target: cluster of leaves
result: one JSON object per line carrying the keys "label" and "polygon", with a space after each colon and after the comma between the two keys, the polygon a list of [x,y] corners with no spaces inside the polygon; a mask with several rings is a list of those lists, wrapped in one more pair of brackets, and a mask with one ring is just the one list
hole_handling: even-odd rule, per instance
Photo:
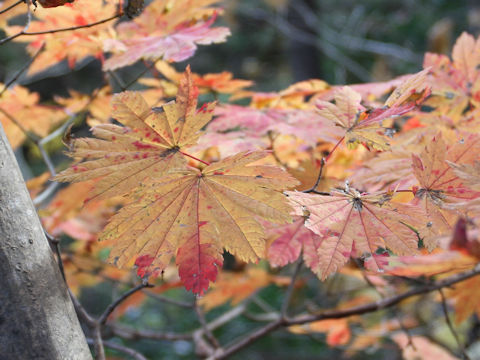
{"label": "cluster of leaves", "polygon": [[[472,267],[479,259],[480,193],[479,123],[480,99],[480,42],[464,32],[455,44],[451,59],[445,55],[425,54],[424,71],[387,82],[334,87],[318,79],[301,82],[275,93],[247,91],[251,81],[234,79],[230,72],[200,75],[189,71],[177,72],[171,64],[191,57],[198,46],[224,41],[229,34],[228,28],[212,26],[221,11],[214,0],[153,1],[141,11],[141,2],[128,1],[127,12],[136,19],[112,24],[122,13],[115,1],[71,1],[39,1],[47,9],[37,8],[28,29],[0,22],[14,41],[28,41],[27,49],[34,57],[28,74],[40,72],[65,59],[73,69],[80,60],[91,55],[99,59],[109,82],[89,96],[72,91],[70,98],[57,98],[54,105],[40,104],[38,95],[18,85],[3,88],[0,98],[0,120],[14,149],[28,139],[37,142],[63,121],[62,131],[80,114],[92,127],[93,137],[79,138],[69,135],[66,140],[74,164],[54,177],[54,181],[77,183],[62,189],[40,213],[46,230],[53,235],[67,234],[78,241],[64,259],[67,278],[72,289],[93,283],[95,275],[126,282],[130,273],[103,264],[104,259],[120,268],[136,267],[138,276],[148,280],[161,275],[167,284],[161,291],[182,285],[196,294],[207,294],[200,302],[207,311],[231,299],[235,305],[270,284],[287,285],[288,280],[267,270],[267,265],[249,266],[244,273],[221,272],[224,249],[241,262],[256,263],[265,258],[272,267],[282,267],[296,261],[304,263],[323,281],[336,272],[354,278],[364,276],[383,290],[390,286],[381,276],[444,276]],[[352,341],[349,326],[358,320],[339,319],[291,326],[292,333],[326,332],[329,345],[343,345]],[[455,300],[459,322],[480,311],[473,292],[480,288],[479,277],[473,277],[447,294]],[[114,84],[125,90],[132,85],[121,82],[114,71],[143,60],[154,76],[141,75],[136,79],[143,89],[114,93]],[[208,102],[197,106],[203,95],[229,95],[227,103]],[[365,335],[351,344],[351,350],[372,344],[374,336]],[[46,180],[45,175],[29,184],[33,195],[41,193]],[[370,301],[372,296],[366,296],[343,303],[344,308]],[[210,292],[206,291],[219,275],[219,279]],[[171,262],[174,257],[180,282]],[[233,103],[240,98],[249,105]],[[356,260],[350,267],[346,265],[352,257]],[[404,344],[400,334],[394,341]],[[75,32],[62,31],[75,26]],[[141,293],[134,301],[144,300]],[[6,8],[15,2],[5,1]]]}

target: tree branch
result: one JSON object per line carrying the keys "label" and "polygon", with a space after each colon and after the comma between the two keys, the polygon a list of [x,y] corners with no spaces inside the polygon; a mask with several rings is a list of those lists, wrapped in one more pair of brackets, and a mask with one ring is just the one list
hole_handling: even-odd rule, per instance
{"label": "tree branch", "polygon": [[288,317],[288,310],[291,300],[295,287],[295,283],[303,264],[303,261],[301,256],[296,265],[293,273],[291,277],[290,283],[285,294],[281,309],[281,316],[285,318]]}
{"label": "tree branch", "polygon": [[25,0],[21,0],[17,1],[17,2],[2,10],[0,10],[0,15],[7,12],[12,9],[18,5],[25,2],[23,1]]}
{"label": "tree branch", "polygon": [[0,98],[6,90],[25,72],[45,48],[45,41],[40,47],[39,49],[29,61],[25,64],[22,67],[4,86],[4,87],[0,93]]}
{"label": "tree branch", "polygon": [[457,344],[462,355],[463,359],[470,360],[470,359],[469,355],[465,352],[465,349],[463,345],[460,340],[459,336],[453,325],[451,321],[448,313],[448,309],[447,305],[446,298],[442,289],[438,289],[439,295],[440,293],[441,299],[442,309],[444,314],[445,320],[449,329],[453,336]]}
{"label": "tree branch", "polygon": [[213,355],[208,359],[215,360],[224,359],[252,343],[258,339],[281,327],[287,327],[293,325],[298,325],[326,319],[337,319],[374,312],[394,306],[406,299],[423,294],[429,293],[452,285],[463,281],[480,274],[480,262],[472,269],[435,282],[431,284],[420,287],[404,292],[404,293],[367,304],[353,307],[348,309],[326,311],[316,314],[306,314],[287,319],[279,317],[279,319],[268,324],[256,330],[224,348],[217,349]]}
{"label": "tree branch", "polygon": [[[145,357],[140,353],[133,349],[116,343],[111,341],[107,341],[103,340],[103,345],[108,348],[118,351],[130,356],[136,360],[147,360],[147,358]],[[90,338],[87,338],[87,343],[90,345],[94,345],[95,340]]]}
{"label": "tree branch", "polygon": [[111,303],[100,317],[99,316],[98,323],[103,326],[106,322],[109,316],[116,308],[117,307],[130,296],[137,292],[138,291],[146,287],[153,287],[153,285],[146,283],[142,283],[131,289],[118,298],[112,303]]}
{"label": "tree branch", "polygon": [[27,21],[23,29],[18,33],[5,38],[0,40],[0,45],[2,45],[26,33],[31,23],[32,17],[30,6],[31,2],[31,0],[26,0],[27,10]]}
{"label": "tree branch", "polygon": [[49,30],[33,32],[24,32],[17,36],[23,35],[28,36],[50,34],[54,33],[72,31],[84,28],[88,28],[96,26],[110,21],[119,18],[124,15],[122,14],[124,13],[118,13],[114,15],[96,22],[91,23],[83,25],[78,25],[78,26],[62,28]]}

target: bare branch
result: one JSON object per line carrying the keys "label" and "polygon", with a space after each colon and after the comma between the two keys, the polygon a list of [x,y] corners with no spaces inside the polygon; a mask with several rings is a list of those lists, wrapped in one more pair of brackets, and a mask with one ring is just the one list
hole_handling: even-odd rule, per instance
{"label": "bare branch", "polygon": [[25,2],[23,1],[25,0],[19,0],[19,1],[0,11],[0,15],[7,12],[12,9],[18,5]]}
{"label": "bare branch", "polygon": [[141,330],[133,329],[115,324],[107,324],[106,326],[111,330],[114,335],[128,340],[146,339],[157,340],[165,340],[169,341],[184,340],[192,340],[192,334],[182,334],[170,333],[166,332],[164,333],[148,330]]}
{"label": "bare branch", "polygon": [[94,327],[93,332],[93,343],[95,355],[95,359],[98,360],[106,360],[105,353],[103,344],[103,340],[101,334],[101,326],[102,325],[98,324]]}
{"label": "bare branch", "polygon": [[[210,329],[208,328],[206,320],[202,309],[198,306],[198,302],[196,300],[194,309],[201,326],[203,333],[212,345],[216,348],[220,347],[220,345],[218,341],[215,337]],[[200,339],[201,337],[201,332],[196,332],[200,334]],[[194,339],[196,338],[194,334]]]}
{"label": "bare branch", "polygon": [[25,2],[27,6],[27,21],[23,29],[18,33],[5,38],[0,40],[0,45],[2,45],[26,33],[31,23],[32,17],[31,8],[30,10],[31,0],[26,0]]}
{"label": "bare branch", "polygon": [[[140,353],[133,349],[116,343],[111,341],[107,341],[103,340],[103,345],[108,348],[121,352],[132,357],[133,359],[138,360],[147,360],[147,358],[145,357]],[[87,339],[87,343],[91,345],[94,345],[95,341],[94,339],[88,338]]]}
{"label": "bare branch", "polygon": [[451,321],[448,313],[448,309],[447,305],[446,298],[442,289],[439,289],[438,291],[441,297],[441,299],[442,309],[444,314],[445,320],[459,348],[463,358],[467,360],[471,360],[469,356],[466,352],[457,332],[454,327]]}
{"label": "bare branch", "polygon": [[160,295],[146,289],[143,289],[142,292],[154,299],[159,301],[181,307],[188,308],[192,308],[195,306],[194,303],[185,302],[172,299],[166,296]]}
{"label": "bare branch", "polygon": [[273,321],[238,340],[223,348],[217,349],[213,355],[209,359],[214,360],[224,359],[252,343],[258,339],[281,327],[309,323],[320,320],[345,318],[355,315],[359,315],[374,312],[394,306],[406,299],[438,290],[463,281],[480,274],[480,262],[473,269],[452,276],[421,287],[415,288],[398,295],[382,299],[378,301],[363,305],[357,306],[347,309],[326,311],[316,314],[306,314],[287,319],[281,317],[277,320]]}
{"label": "bare branch", "polygon": [[303,261],[301,256],[299,260],[298,260],[293,273],[291,277],[290,283],[285,294],[281,309],[281,313],[282,317],[288,317],[288,310],[291,300],[295,287],[295,283],[303,264]]}
{"label": "bare branch", "polygon": [[[323,170],[326,162],[325,158],[322,158],[321,163],[321,164],[317,178],[315,184],[310,188],[302,191],[302,192],[307,193],[311,193],[311,192],[319,194],[317,193],[321,193],[316,190],[321,180]],[[326,193],[326,194],[330,195],[327,193]]]}
{"label": "bare branch", "polygon": [[40,47],[39,49],[29,61],[13,76],[13,78],[8,81],[4,86],[4,87],[0,93],[0,98],[6,90],[25,72],[45,48],[45,43],[43,43]]}
{"label": "bare branch", "polygon": [[146,283],[142,283],[131,289],[115,300],[114,302],[109,305],[102,315],[98,318],[98,323],[102,325],[105,324],[109,316],[116,308],[117,307],[130,296],[137,292],[146,287],[153,287],[153,285]]}

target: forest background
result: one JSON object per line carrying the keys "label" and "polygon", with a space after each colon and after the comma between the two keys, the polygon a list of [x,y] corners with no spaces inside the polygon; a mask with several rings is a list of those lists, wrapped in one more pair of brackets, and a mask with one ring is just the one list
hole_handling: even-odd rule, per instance
{"label": "forest background", "polygon": [[[332,85],[388,81],[404,74],[416,73],[422,69],[423,56],[426,51],[449,55],[456,40],[464,30],[477,37],[480,29],[480,8],[475,1],[407,1],[287,0],[232,0],[221,3],[224,12],[215,22],[215,26],[227,26],[232,33],[224,43],[200,46],[192,58],[173,64],[178,72],[183,72],[188,63],[197,74],[232,72],[235,78],[253,80],[253,85],[248,89],[258,92],[277,92],[296,82],[309,79],[321,79]],[[438,320],[412,318],[410,312],[401,313],[374,314],[362,320],[293,328],[288,331],[279,331],[262,338],[232,358],[265,359],[328,359],[334,357],[341,359],[392,359],[392,350],[397,358],[408,357],[401,350],[407,346],[404,340],[393,340],[393,333],[405,333],[410,337],[419,334],[453,358],[462,356],[456,337],[466,346],[471,357],[480,356],[480,345],[476,342],[480,327],[479,316],[475,315],[458,325],[458,334],[454,333],[440,311]],[[210,304],[188,292],[179,285],[174,270],[165,273],[150,296],[133,296],[113,313],[119,324],[134,324],[135,328],[166,329],[180,333],[192,330],[192,322],[208,321],[216,318],[236,305],[235,300],[229,306],[230,295],[240,292],[240,300],[252,303],[255,310],[214,331],[214,336],[222,343],[256,327],[258,322],[257,306],[267,315],[282,306],[282,296],[294,267],[286,267],[282,270],[270,269],[267,264],[260,263],[261,272],[249,276],[265,279],[249,288],[229,290],[232,294],[220,296]],[[99,59],[90,56],[77,62],[73,69],[67,60],[31,75],[24,71],[14,78],[31,59],[23,43],[11,41],[0,46],[0,82],[6,84],[12,81],[39,95],[39,101],[44,104],[76,107],[66,99],[72,96],[72,90],[82,94],[91,95],[105,81]],[[85,234],[81,228],[69,229],[69,236],[54,227],[64,220],[52,213],[52,200],[48,197],[40,207],[40,214],[48,221],[59,222],[50,226],[60,238],[66,259],[67,278],[73,279],[70,285],[87,311],[99,317],[112,301],[138,281],[133,273],[127,276],[86,262],[84,271],[68,268],[69,254],[76,252],[74,232],[84,241],[92,241],[90,228]],[[114,337],[108,341],[129,346],[150,359],[190,359],[198,350],[189,338],[163,342],[145,339],[124,341]],[[355,281],[330,279],[323,284],[314,276],[305,275],[309,270],[305,270],[303,287],[294,293],[292,307],[313,302],[322,294],[346,292],[349,286],[358,285]],[[32,180],[49,170],[36,144],[27,140],[15,149],[15,153],[25,179]],[[140,63],[117,70],[112,83],[116,92],[145,70],[145,63]],[[68,161],[59,137],[44,147],[58,169],[67,167]],[[238,282],[245,273],[253,270],[227,254],[223,268],[233,277],[224,282]],[[84,121],[76,119],[72,130],[76,137],[87,136],[89,127]],[[178,310],[175,304],[165,303],[164,296],[180,303],[204,302],[192,309]],[[201,94],[201,101],[219,100],[228,101],[226,94]],[[417,303],[419,312],[428,310],[430,298],[426,297]],[[107,356],[112,359],[124,356],[121,351],[107,348]],[[30,182],[34,197],[42,191],[37,182]],[[301,160],[290,154],[282,154],[292,165]],[[23,25],[22,15],[12,20],[9,25]],[[146,82],[132,86],[132,90],[150,85]],[[144,77],[155,79],[156,73],[152,71]],[[105,260],[106,254],[99,252],[99,260]],[[374,288],[382,284],[366,284]],[[375,324],[367,332],[368,324]],[[245,105],[245,99],[236,102]],[[203,312],[198,321],[198,311]]]}

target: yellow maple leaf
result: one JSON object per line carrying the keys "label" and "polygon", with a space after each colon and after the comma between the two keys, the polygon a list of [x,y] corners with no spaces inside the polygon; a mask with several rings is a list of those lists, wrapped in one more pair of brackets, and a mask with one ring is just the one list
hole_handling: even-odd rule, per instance
{"label": "yellow maple leaf", "polygon": [[197,293],[201,293],[208,287],[209,281],[215,280],[218,266],[222,264],[221,252],[223,248],[244,261],[255,261],[264,256],[266,243],[263,228],[255,219],[257,217],[278,223],[290,221],[290,210],[285,198],[279,190],[293,186],[298,182],[281,169],[273,166],[250,164],[267,156],[267,151],[241,153],[212,164],[200,171],[193,168],[171,172],[144,184],[132,196],[139,199],[128,205],[112,218],[100,239],[115,239],[116,244],[110,254],[110,259],[120,267],[125,265],[133,258],[137,258],[136,264],[140,267],[139,273],[143,276],[160,273],[175,254],[180,276],[187,289],[191,289]]}
{"label": "yellow maple leaf", "polygon": [[196,111],[198,91],[193,86],[188,68],[179,89],[176,101],[164,105],[160,108],[150,108],[142,96],[134,92],[125,92],[114,96],[112,102],[112,117],[124,125],[101,124],[93,128],[93,133],[98,138],[81,138],[73,140],[71,157],[84,160],[56,176],[57,181],[74,182],[102,178],[96,185],[91,198],[100,197],[104,198],[125,193],[136,187],[144,178],[159,176],[170,169],[184,166],[185,162],[180,149],[196,142],[201,128],[211,119],[215,103],[208,103]]}

